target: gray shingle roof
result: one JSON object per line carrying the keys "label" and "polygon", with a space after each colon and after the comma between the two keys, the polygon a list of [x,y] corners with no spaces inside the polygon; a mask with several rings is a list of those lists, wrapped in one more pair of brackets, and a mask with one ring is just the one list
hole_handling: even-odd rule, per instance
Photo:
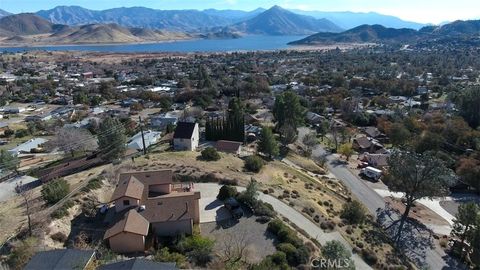
{"label": "gray shingle roof", "polygon": [[95,252],[92,250],[88,250],[62,249],[57,250],[44,251],[36,253],[25,267],[24,270],[79,270],[84,269],[93,257]]}

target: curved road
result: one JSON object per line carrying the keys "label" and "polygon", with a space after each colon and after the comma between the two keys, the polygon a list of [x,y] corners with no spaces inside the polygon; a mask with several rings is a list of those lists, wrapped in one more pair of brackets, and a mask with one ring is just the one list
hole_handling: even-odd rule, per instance
{"label": "curved road", "polygon": [[[347,249],[352,250],[351,246],[347,242],[340,233],[336,232],[326,233],[314,223],[297,211],[291,207],[274,197],[258,192],[259,196],[259,199],[272,205],[275,211],[282,216],[288,219],[297,226],[305,231],[310,237],[315,239],[323,245],[328,241],[335,240],[342,242]],[[201,192],[201,196],[205,195],[214,198],[218,192],[221,186],[217,184],[207,183],[195,183],[195,189]],[[356,269],[362,270],[373,269],[364,262],[360,256],[356,254],[352,254],[352,258],[355,264]],[[238,192],[246,189],[241,187],[237,187]]]}
{"label": "curved road", "polygon": [[[346,166],[341,162],[338,159],[335,155],[330,154],[318,144],[312,151],[312,157],[319,157],[324,156],[327,160],[327,166],[330,172],[347,186],[356,197],[359,200],[364,204],[372,215],[376,217],[377,209],[384,209],[385,205],[384,199],[376,192],[372,189],[357,176],[350,172]],[[426,257],[424,260],[430,269],[458,269],[458,266],[451,266],[444,260],[447,256],[443,251],[434,249],[426,250]],[[304,135],[313,131],[307,128],[299,128],[299,133],[298,138],[303,138]]]}

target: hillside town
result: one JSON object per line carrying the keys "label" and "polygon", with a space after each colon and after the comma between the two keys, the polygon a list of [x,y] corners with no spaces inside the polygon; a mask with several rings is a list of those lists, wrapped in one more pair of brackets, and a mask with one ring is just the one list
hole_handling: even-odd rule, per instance
{"label": "hillside town", "polygon": [[[183,54],[177,53],[114,53],[33,51],[0,54],[0,189],[1,267],[8,269],[393,269],[468,269],[480,266],[480,65],[478,48],[456,48],[445,45],[434,48],[371,45],[347,49]],[[326,258],[344,265],[328,268],[317,258]]]}

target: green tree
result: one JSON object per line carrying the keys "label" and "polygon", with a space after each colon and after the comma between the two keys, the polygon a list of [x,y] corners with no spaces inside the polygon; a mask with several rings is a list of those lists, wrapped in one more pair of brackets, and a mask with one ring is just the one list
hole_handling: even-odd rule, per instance
{"label": "green tree", "polygon": [[395,244],[400,243],[403,228],[412,207],[417,200],[423,198],[430,198],[444,196],[448,193],[448,186],[453,183],[455,178],[454,173],[446,167],[442,160],[439,159],[430,153],[420,154],[404,151],[394,151],[391,155],[388,160],[389,169],[384,178],[384,182],[392,192],[399,192],[404,193],[405,210],[400,219],[398,229],[394,237]]}
{"label": "green tree", "polygon": [[245,159],[245,168],[249,171],[257,173],[260,172],[260,171],[264,165],[264,162],[262,158],[258,156],[250,156],[246,158]]}
{"label": "green tree", "polygon": [[462,91],[458,98],[458,102],[460,114],[468,123],[472,128],[477,128],[480,124],[480,86],[476,86],[472,87],[466,89]]}
{"label": "green tree", "polygon": [[[327,260],[327,262],[322,268],[322,265],[317,265],[321,268],[318,269],[329,269],[327,270],[334,269],[355,269],[353,261],[351,259],[351,252],[347,249],[345,247],[342,243],[336,240],[332,240],[327,242],[326,244],[322,246],[321,251],[322,257],[320,258]],[[330,264],[327,263],[330,262]]]}
{"label": "green tree", "polygon": [[388,137],[389,137],[392,144],[396,146],[402,146],[407,142],[408,142],[411,135],[410,131],[402,124],[400,123],[394,123],[391,127],[387,132]]}
{"label": "green tree", "polygon": [[286,91],[276,97],[273,110],[273,114],[277,123],[277,128],[281,127],[287,122],[293,125],[295,129],[300,126],[304,123],[305,109],[300,103],[300,99],[298,95],[291,91]]}
{"label": "green tree", "polygon": [[297,131],[293,125],[289,123],[285,123],[282,127],[279,128],[280,138],[281,143],[285,146],[286,146],[289,144],[294,143],[297,137]]}
{"label": "green tree", "polygon": [[16,154],[11,153],[4,149],[0,150],[0,166],[3,170],[10,171],[17,171],[19,164],[20,164],[20,160]]}
{"label": "green tree", "polygon": [[459,238],[462,244],[468,239],[472,239],[472,237],[475,231],[475,228],[480,217],[480,208],[477,204],[473,202],[466,203],[460,204],[458,208],[458,212],[455,217],[451,235]]}
{"label": "green tree", "polygon": [[74,95],[73,100],[74,104],[82,104],[87,105],[89,104],[89,100],[87,95],[83,92],[79,92],[75,94]]}
{"label": "green tree", "polygon": [[353,200],[343,205],[343,206],[340,217],[347,220],[350,224],[360,224],[364,222],[366,218],[366,211],[362,204],[359,202],[355,200]]}
{"label": "green tree", "polygon": [[263,127],[261,131],[261,136],[260,140],[258,144],[258,150],[263,153],[267,155],[271,158],[279,154],[279,149],[278,144],[271,129],[267,127]]}
{"label": "green tree", "polygon": [[340,145],[338,152],[340,154],[344,156],[347,162],[350,158],[354,153],[353,147],[351,143],[348,143]]}
{"label": "green tree", "polygon": [[111,118],[109,117],[104,120],[100,126],[98,136],[98,145],[104,159],[110,161],[117,159],[122,157],[125,152],[126,148],[126,144],[127,138],[126,139],[125,129],[122,123],[116,118]]}
{"label": "green tree", "polygon": [[56,203],[60,201],[62,199],[69,194],[70,190],[70,186],[66,180],[62,179],[57,179],[59,180],[53,180],[42,186],[42,188],[41,193],[43,198],[47,203],[51,205]]}
{"label": "green tree", "polygon": [[231,197],[235,197],[237,193],[237,191],[235,187],[226,185],[224,185],[220,188],[218,196],[217,194],[217,198],[218,200],[223,201]]}

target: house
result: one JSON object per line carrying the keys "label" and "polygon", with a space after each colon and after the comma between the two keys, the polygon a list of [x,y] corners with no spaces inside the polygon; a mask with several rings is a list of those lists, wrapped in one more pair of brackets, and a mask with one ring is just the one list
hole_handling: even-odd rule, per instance
{"label": "house", "polygon": [[325,118],[318,114],[310,111],[306,113],[306,118],[308,122],[309,123],[313,125],[322,123],[325,119]]}
{"label": "house", "polygon": [[353,141],[352,145],[355,151],[362,153],[368,152],[369,153],[374,153],[379,150],[383,148],[383,146],[377,141],[373,139],[370,139],[364,136],[363,137],[355,138]]}
{"label": "house", "polygon": [[43,114],[32,115],[25,117],[25,122],[40,122],[47,121],[52,119],[52,115],[48,113],[41,113]]}
{"label": "house", "polygon": [[194,224],[200,223],[199,206],[200,192],[193,192],[193,184],[173,184],[173,172],[169,170],[130,172],[120,174],[118,183],[110,201],[115,205],[111,208],[118,220],[105,232],[104,239],[109,243],[112,250],[122,253],[140,252],[145,250],[147,236],[150,234],[158,236],[173,236],[179,234],[192,234]]}
{"label": "house", "polygon": [[9,127],[8,123],[4,122],[0,122],[0,134],[2,134],[3,135],[5,131],[9,129]]}
{"label": "house", "polygon": [[166,129],[168,125],[176,125],[178,121],[179,117],[177,113],[169,112],[167,113],[158,115],[150,117],[150,123],[153,127],[157,127],[161,129],[161,130]]}
{"label": "house", "polygon": [[42,144],[46,143],[48,140],[41,138],[33,138],[24,143],[23,143],[12,149],[11,149],[7,151],[15,155],[17,155],[23,153],[30,153],[33,151],[32,150],[40,148]]}
{"label": "house", "polygon": [[[161,132],[151,131],[152,130],[148,130],[144,132],[143,136],[145,143],[145,148],[147,148],[150,146],[155,144],[160,140],[161,136]],[[143,145],[142,134],[143,133],[139,132],[130,139],[127,145],[128,148],[131,149],[139,150],[139,151],[143,150]]]}
{"label": "house", "polygon": [[242,143],[240,142],[234,141],[220,140],[218,141],[217,141],[215,146],[218,151],[227,153],[236,154],[240,154],[241,152]]}
{"label": "house", "polygon": [[98,270],[177,270],[176,263],[174,262],[156,262],[146,259],[139,258],[135,258],[129,260],[102,265]]}
{"label": "house", "polygon": [[365,153],[362,158],[361,156],[359,159],[364,162],[368,163],[369,166],[382,170],[388,166],[388,159],[390,155],[388,154],[375,154]]}
{"label": "house", "polygon": [[199,144],[199,127],[198,123],[178,122],[175,130],[173,138],[173,145],[175,150],[186,151],[195,151]]}
{"label": "house", "polygon": [[61,249],[58,250],[42,251],[35,254],[23,269],[26,270],[37,270],[41,269],[58,270],[80,270],[89,268],[92,264],[93,258],[94,260],[95,251],[91,250],[62,249]]}
{"label": "house", "polygon": [[150,223],[141,215],[134,209],[130,209],[123,217],[123,218],[105,232],[104,239],[108,239],[110,247],[114,252],[123,253],[142,252],[145,248],[146,238],[148,234]]}
{"label": "house", "polygon": [[26,108],[24,107],[7,107],[9,108],[4,108],[4,112],[6,112],[12,114],[18,114],[26,111]]}

